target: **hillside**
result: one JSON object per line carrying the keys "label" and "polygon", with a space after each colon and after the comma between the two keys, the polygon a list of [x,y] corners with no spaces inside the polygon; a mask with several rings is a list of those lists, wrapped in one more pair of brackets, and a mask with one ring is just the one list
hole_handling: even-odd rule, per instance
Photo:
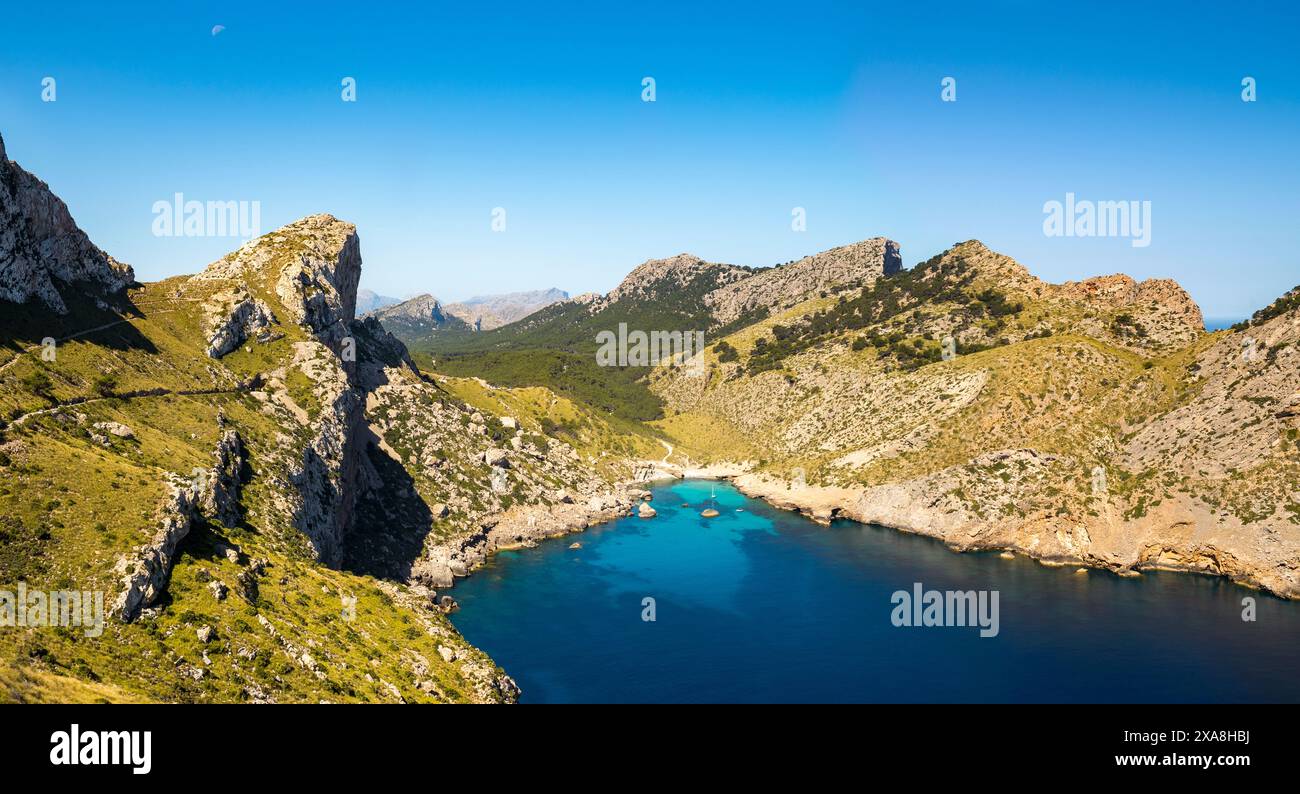
{"label": "hillside", "polygon": [[621,328],[688,333],[701,332],[708,338],[759,319],[791,303],[824,290],[870,283],[898,269],[897,245],[880,237],[776,267],[759,269],[707,262],[691,254],[647,261],[634,268],[615,289],[604,295],[587,295],[552,305],[508,326],[469,337],[465,335],[417,338],[405,337],[418,361],[435,362],[438,370],[462,376],[477,375],[497,383],[519,386],[545,386],[622,420],[647,421],[662,416],[662,401],[646,387],[646,366],[598,366],[595,359],[600,334]]}
{"label": "hillside", "polygon": [[1122,572],[1157,566],[1220,574],[1288,596],[1300,596],[1300,464],[1296,416],[1300,395],[1300,312],[1272,313],[1252,328],[1256,352],[1243,358],[1246,332],[1205,334],[1199,309],[1175,283],[1111,276],[1060,285],[1045,284],[1018,263],[972,240],[873,286],[801,305],[723,338],[708,351],[707,378],[688,378],[667,368],[655,373],[652,386],[669,408],[658,425],[681,452],[677,464],[727,463],[744,489],[825,518],[839,515],[939,537],[957,549],[1010,549],[1056,564],[1087,564]]}
{"label": "hillside", "polygon": [[0,164],[4,218],[0,289],[9,299],[0,318],[0,580],[34,590],[102,593],[106,619],[101,637],[74,628],[0,631],[0,698],[12,700],[314,701],[512,701],[519,692],[505,672],[461,638],[445,616],[455,602],[436,593],[497,548],[583,527],[628,511],[633,497],[619,483],[631,476],[624,460],[587,460],[593,442],[637,444],[576,408],[547,422],[546,395],[531,394],[519,419],[469,404],[414,367],[403,346],[374,320],[354,320],[361,265],[360,239],[352,225],[327,215],[312,216],[253,240],[195,275],[135,285],[128,269],[90,245],[46,186],[6,160]]}

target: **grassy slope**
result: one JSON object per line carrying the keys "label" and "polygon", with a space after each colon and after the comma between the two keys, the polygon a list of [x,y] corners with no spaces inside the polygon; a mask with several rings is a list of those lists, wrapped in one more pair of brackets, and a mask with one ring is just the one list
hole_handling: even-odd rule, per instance
{"label": "grassy slope", "polygon": [[617,418],[639,422],[660,418],[663,403],[646,387],[647,368],[596,366],[597,335],[604,331],[616,332],[621,322],[630,329],[665,330],[709,329],[712,323],[702,297],[718,285],[707,271],[688,284],[655,291],[640,299],[619,301],[592,315],[587,306],[570,302],[551,305],[517,323],[475,334],[428,335],[412,337],[393,332],[406,342],[421,365],[455,376],[483,378],[492,383],[510,386],[545,386],[564,396]]}
{"label": "grassy slope", "polygon": [[[463,641],[441,613],[413,605],[395,604],[386,584],[323,567],[311,561],[277,512],[260,462],[285,442],[283,430],[248,393],[103,399],[95,390],[96,379],[110,374],[117,380],[113,391],[234,389],[240,381],[283,363],[302,330],[283,323],[284,340],[235,352],[219,362],[206,358],[193,297],[211,286],[176,279],[131,292],[137,311],[123,324],[61,344],[56,361],[44,363],[36,352],[13,353],[0,364],[0,404],[10,419],[78,399],[90,400],[4,427],[0,440],[10,450],[0,461],[0,513],[5,519],[0,581],[47,589],[105,589],[110,603],[117,590],[112,566],[118,557],[152,536],[166,475],[208,466],[218,437],[218,410],[238,428],[248,448],[253,478],[244,489],[245,523],[237,529],[201,528],[184,541],[159,617],[126,625],[110,621],[103,637],[89,639],[76,629],[0,630],[0,668],[4,668],[4,697],[25,700],[90,698],[101,686],[114,700],[243,700],[261,691],[282,700],[391,700],[390,682],[406,699],[459,700],[471,698],[470,683],[437,653],[442,644],[474,664],[491,667],[491,661]],[[45,336],[61,337],[114,319],[82,305],[67,318],[53,318],[27,306],[5,316],[4,341],[10,351],[31,350]],[[269,561],[255,600],[239,597],[238,578],[254,556]],[[90,438],[89,428],[97,421],[120,421],[134,430],[135,439],[113,439],[107,449]],[[47,397],[33,392],[29,385],[39,369],[53,385]],[[355,622],[341,620],[343,594],[357,597]],[[251,290],[280,311],[269,280]],[[203,647],[195,634],[205,624],[218,629],[217,640]],[[212,579],[223,581],[232,592],[221,602],[207,588]],[[328,672],[320,677],[301,662],[301,653],[310,653]],[[227,544],[242,551],[239,564],[216,552]],[[63,685],[69,675],[93,688]],[[259,614],[277,629],[275,635],[257,620]],[[431,686],[415,689],[416,673]]]}
{"label": "grassy slope", "polygon": [[[739,354],[733,363],[720,363],[717,345],[710,350],[707,387],[686,389],[682,378],[658,372],[652,380],[669,405],[668,416],[657,423],[685,453],[702,460],[752,460],[781,474],[803,467],[810,478],[843,484],[870,484],[916,476],[967,461],[986,450],[1023,446],[1077,458],[1083,483],[1091,466],[1110,461],[1106,438],[1113,448],[1132,425],[1187,398],[1187,367],[1213,337],[1167,356],[1151,358],[1116,344],[1072,333],[1086,310],[1058,303],[1016,301],[986,294],[987,286],[961,273],[954,281],[926,283],[924,265],[866,291],[813,300],[721,339]],[[841,462],[855,446],[838,443],[837,431],[856,425],[857,437],[885,441],[921,434],[914,448],[892,449],[862,465]],[[938,321],[955,324],[983,337],[982,343],[952,361],[939,361],[939,334],[928,330]],[[972,383],[981,378],[977,398],[951,406],[955,384]],[[899,406],[906,396],[932,392],[933,404]],[[1029,339],[1049,327],[1056,335]],[[781,340],[773,330],[795,329]],[[836,391],[834,381],[847,381],[849,388]]]}

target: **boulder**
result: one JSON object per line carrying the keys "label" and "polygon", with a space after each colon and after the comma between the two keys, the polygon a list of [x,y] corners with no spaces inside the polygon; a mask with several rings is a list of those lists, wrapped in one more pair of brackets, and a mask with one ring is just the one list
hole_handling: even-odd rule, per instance
{"label": "boulder", "polygon": [[98,430],[123,439],[135,439],[135,434],[131,428],[123,424],[116,422],[98,422],[93,425],[94,429]]}

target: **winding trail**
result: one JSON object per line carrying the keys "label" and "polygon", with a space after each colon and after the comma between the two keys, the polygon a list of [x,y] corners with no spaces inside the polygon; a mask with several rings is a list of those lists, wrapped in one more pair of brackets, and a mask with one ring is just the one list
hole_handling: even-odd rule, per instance
{"label": "winding trail", "polygon": [[249,393],[254,390],[252,386],[229,389],[168,390],[160,389],[92,398],[74,398],[50,407],[27,412],[9,422],[9,427],[20,427],[30,418],[56,413],[65,408],[92,404],[112,400],[132,400],[172,396],[183,397]]}
{"label": "winding trail", "polygon": [[[124,323],[129,323],[128,319],[121,319],[113,322],[80,331],[58,339],[55,343],[60,343],[111,328]],[[11,359],[0,366],[0,372],[2,372],[21,360],[23,356],[43,350],[43,345],[37,345],[25,350],[18,351]]]}

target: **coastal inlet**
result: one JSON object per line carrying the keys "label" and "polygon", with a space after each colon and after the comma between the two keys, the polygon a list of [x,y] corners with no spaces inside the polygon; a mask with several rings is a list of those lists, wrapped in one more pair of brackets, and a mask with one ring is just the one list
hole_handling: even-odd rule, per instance
{"label": "coastal inlet", "polygon": [[[654,520],[632,516],[529,549],[501,553],[453,589],[462,608],[452,619],[467,639],[490,654],[523,688],[522,702],[1300,702],[1300,606],[1208,576],[1156,572],[1126,579],[1104,572],[1045,567],[1025,558],[1003,559],[997,554],[956,554],[932,539],[840,520],[827,527],[751,499],[724,483],[684,480],[653,489]],[[919,582],[936,590],[998,591],[1001,623],[996,637],[981,637],[978,626],[897,627],[891,623],[892,594]],[[712,490],[720,514],[712,519],[699,515]],[[1256,599],[1256,620],[1243,621],[1243,598]],[[654,598],[654,621],[645,620],[645,598]]]}

